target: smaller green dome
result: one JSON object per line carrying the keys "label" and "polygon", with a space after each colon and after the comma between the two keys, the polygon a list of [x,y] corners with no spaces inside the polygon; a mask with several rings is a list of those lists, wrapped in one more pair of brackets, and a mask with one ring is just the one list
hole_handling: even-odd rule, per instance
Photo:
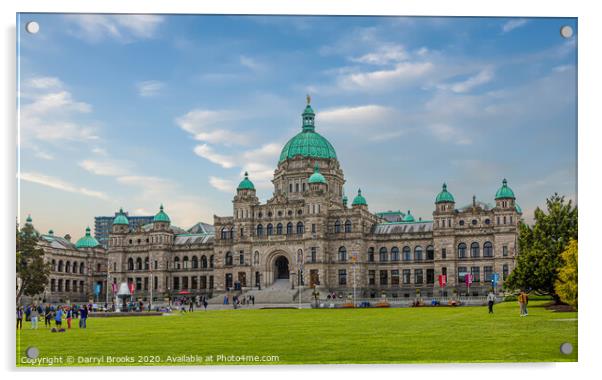
{"label": "smaller green dome", "polygon": [[505,198],[515,199],[515,196],[513,190],[507,186],[507,180],[503,178],[502,186],[496,193],[495,198],[496,200],[501,199],[507,199]]}
{"label": "smaller green dome", "polygon": [[48,232],[48,235],[53,236],[54,234],[53,230],[51,228]]}
{"label": "smaller green dome", "polygon": [[129,225],[129,222],[122,208],[120,208],[119,213],[115,218],[113,221],[113,225]]}
{"label": "smaller green dome", "polygon": [[520,206],[519,207],[518,203],[515,203],[515,208],[516,212],[522,214],[522,210]]}
{"label": "smaller green dome", "polygon": [[317,163],[316,162],[314,169],[314,173],[310,176],[308,181],[310,184],[313,183],[318,183],[327,184],[325,177],[319,172],[319,167]]}
{"label": "smaller green dome", "polygon": [[404,218],[403,221],[406,222],[415,222],[415,219],[411,214],[410,210],[408,210],[407,214]]}
{"label": "smaller green dome", "polygon": [[90,231],[90,227],[87,227],[85,236],[79,239],[76,243],[76,248],[93,248],[99,246],[100,244],[95,238],[91,236]]}
{"label": "smaller green dome", "polygon": [[170,218],[169,217],[164,211],[163,205],[161,203],[160,207],[160,211],[154,216],[153,221],[154,222],[165,222],[169,223],[170,222]]}
{"label": "smaller green dome", "polygon": [[442,191],[437,195],[435,204],[446,202],[449,202],[454,203],[455,201],[453,195],[449,192],[447,191],[447,187],[446,183],[443,183],[442,187]]}
{"label": "smaller green dome", "polygon": [[367,201],[361,193],[361,189],[358,189],[358,194],[354,199],[352,203],[352,206],[361,205],[366,205],[367,207]]}
{"label": "smaller green dome", "polygon": [[26,222],[27,224],[31,224],[32,222],[32,218],[30,214],[29,214],[27,218],[26,217]]}
{"label": "smaller green dome", "polygon": [[245,177],[240,183],[237,189],[238,190],[255,190],[254,184],[248,179],[248,172],[245,172]]}

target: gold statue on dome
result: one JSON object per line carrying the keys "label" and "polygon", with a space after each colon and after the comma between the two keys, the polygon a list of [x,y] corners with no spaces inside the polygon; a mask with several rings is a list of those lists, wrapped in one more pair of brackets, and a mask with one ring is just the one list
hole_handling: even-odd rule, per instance
{"label": "gold statue on dome", "polygon": [[306,96],[307,105],[309,105],[311,101],[311,97],[308,93]]}

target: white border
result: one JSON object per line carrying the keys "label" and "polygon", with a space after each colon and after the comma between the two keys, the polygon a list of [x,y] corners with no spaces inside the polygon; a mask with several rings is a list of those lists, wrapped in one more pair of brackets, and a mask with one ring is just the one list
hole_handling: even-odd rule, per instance
{"label": "white border", "polygon": [[[556,1],[532,2],[521,0],[490,1],[444,0],[394,2],[383,0],[324,0],[286,1],[270,0],[206,1],[176,0],[162,1],[140,0],[92,0],[76,2],[67,0],[21,0],[17,3],[5,1],[0,2],[3,37],[1,58],[3,87],[0,93],[3,121],[2,135],[3,152],[2,179],[3,209],[0,228],[4,245],[2,252],[4,275],[1,305],[8,307],[1,309],[2,326],[12,326],[14,320],[12,312],[14,279],[14,264],[12,253],[14,246],[14,226],[16,214],[16,195],[15,176],[16,160],[15,143],[16,135],[14,127],[16,122],[15,29],[16,12],[195,13],[273,14],[402,15],[489,16],[545,16],[578,17],[579,49],[579,152],[580,260],[579,363],[523,365],[445,365],[357,366],[281,366],[277,368],[164,368],[143,370],[145,378],[160,378],[192,375],[172,372],[202,371],[202,376],[222,376],[227,374],[247,379],[271,377],[302,377],[321,375],[332,377],[379,377],[400,376],[419,377],[430,375],[447,379],[483,377],[490,379],[504,379],[524,371],[526,376],[542,375],[546,378],[582,377],[591,366],[600,369],[602,360],[598,358],[601,324],[599,320],[601,298],[596,289],[601,288],[597,281],[601,266],[598,240],[596,234],[599,230],[600,200],[602,188],[600,170],[601,154],[600,81],[601,56],[600,47],[602,16],[594,7],[595,2]],[[14,341],[10,337],[15,331],[11,328],[1,347],[4,371],[14,371]],[[84,371],[86,377],[99,378],[107,376],[107,372],[130,375],[141,369],[125,368]],[[77,374],[55,374],[49,376],[82,376]],[[27,373],[12,375],[25,376],[37,375]]]}

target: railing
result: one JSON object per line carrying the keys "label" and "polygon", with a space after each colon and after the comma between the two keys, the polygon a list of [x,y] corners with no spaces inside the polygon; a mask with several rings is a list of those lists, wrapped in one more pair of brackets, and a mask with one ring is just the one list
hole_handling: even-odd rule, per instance
{"label": "railing", "polygon": [[[433,299],[441,305],[447,305],[451,301],[455,301],[465,305],[484,305],[487,301],[487,296],[457,296],[455,297],[408,297],[394,298],[390,297],[384,298],[367,298],[363,297],[355,299],[355,304],[359,305],[366,302],[373,306],[379,303],[383,303],[385,302],[392,306],[410,306],[414,304],[417,298],[422,301],[421,305],[426,306],[431,306]],[[324,307],[329,307],[329,304],[333,304],[335,307],[354,302],[353,300],[346,298],[339,298],[333,299],[321,298],[317,300],[319,304],[324,304]],[[502,301],[504,297],[496,296],[496,303]],[[314,302],[313,297],[311,302]]]}

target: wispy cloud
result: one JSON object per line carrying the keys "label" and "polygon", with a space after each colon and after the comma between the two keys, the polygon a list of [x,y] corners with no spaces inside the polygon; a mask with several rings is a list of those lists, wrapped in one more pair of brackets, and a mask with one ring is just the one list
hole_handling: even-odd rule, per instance
{"label": "wispy cloud", "polygon": [[55,189],[73,193],[76,193],[104,200],[108,200],[108,196],[103,192],[91,190],[84,187],[81,187],[62,180],[58,178],[34,172],[21,172],[19,176],[21,180],[42,185],[48,187]]}
{"label": "wispy cloud", "polygon": [[350,91],[359,90],[374,92],[396,88],[400,86],[418,81],[434,69],[433,63],[429,62],[404,62],[396,65],[394,68],[374,71],[360,71],[346,74],[338,78],[338,85],[341,89]]}
{"label": "wispy cloud", "polygon": [[242,115],[235,111],[223,110],[213,110],[197,108],[192,110],[180,117],[176,118],[176,124],[185,131],[193,135],[196,140],[213,144],[238,145],[246,145],[250,142],[247,134],[235,132],[229,129],[238,121],[242,119]]}
{"label": "wispy cloud", "polygon": [[476,74],[467,78],[466,80],[453,83],[448,85],[444,84],[438,86],[439,88],[448,89],[456,93],[465,93],[470,91],[474,88],[487,83],[491,81],[494,77],[493,71],[491,67],[488,67],[481,70]]}
{"label": "wispy cloud", "polygon": [[407,132],[403,127],[398,124],[400,116],[396,110],[390,107],[374,104],[369,105],[353,106],[346,106],[327,109],[318,113],[317,117],[323,129],[331,133],[344,133],[358,136],[365,142],[366,137],[365,126],[370,125],[370,132],[367,139],[370,141],[381,141],[396,138],[401,136]]}
{"label": "wispy cloud", "polygon": [[104,176],[122,176],[127,175],[133,164],[127,161],[103,160],[103,161],[86,159],[78,163],[80,167],[94,174]]}
{"label": "wispy cloud", "polygon": [[525,19],[511,19],[503,24],[502,27],[502,32],[505,33],[511,32],[513,30],[521,27],[527,24],[527,20]]}
{"label": "wispy cloud", "polygon": [[376,51],[364,54],[358,57],[352,57],[350,60],[354,62],[359,63],[378,65],[384,65],[405,60],[409,58],[409,55],[402,45],[395,44],[385,44],[379,47],[378,47]]}
{"label": "wispy cloud", "polygon": [[224,168],[231,168],[235,166],[235,162],[233,157],[215,152],[213,148],[207,144],[197,145],[194,149],[195,154],[223,167]]}
{"label": "wispy cloud", "polygon": [[164,17],[156,15],[111,15],[89,14],[80,14],[76,15],[66,15],[65,18],[75,29],[72,34],[89,42],[95,43],[107,39],[113,39],[123,43],[129,43],[139,39],[147,39],[155,37],[159,26],[164,22]]}
{"label": "wispy cloud", "polygon": [[136,84],[137,91],[139,96],[146,97],[150,97],[154,96],[159,95],[161,90],[163,89],[165,85],[163,82],[155,80],[150,80],[146,81],[143,81]]}
{"label": "wispy cloud", "polygon": [[223,192],[225,192],[231,194],[233,193],[235,189],[235,185],[234,181],[216,177],[214,176],[210,176],[209,179],[209,184],[213,187]]}

